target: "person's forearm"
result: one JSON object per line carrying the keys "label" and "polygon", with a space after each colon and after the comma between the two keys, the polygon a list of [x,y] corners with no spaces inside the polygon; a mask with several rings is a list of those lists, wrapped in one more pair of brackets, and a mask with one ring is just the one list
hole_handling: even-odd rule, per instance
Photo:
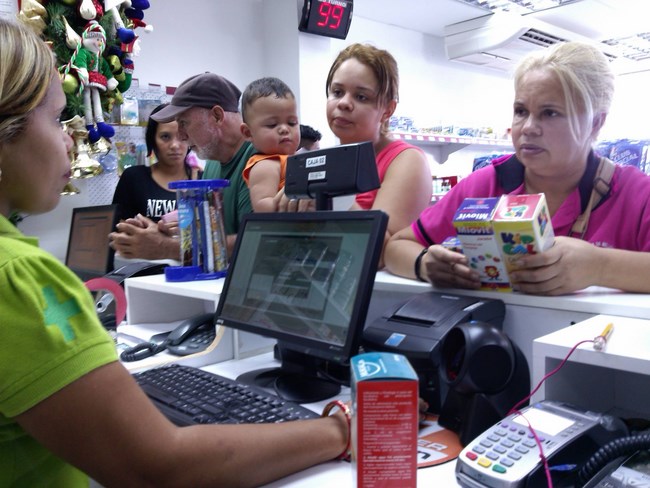
{"label": "person's forearm", "polygon": [[646,293],[650,293],[650,280],[647,279],[650,274],[650,253],[644,252],[638,252],[607,248],[597,248],[596,256],[598,261],[594,263],[593,268],[597,274],[594,285],[619,289],[627,292]]}
{"label": "person's forearm", "polygon": [[[190,444],[211,435],[212,441],[221,445],[213,451],[228,451],[239,455],[222,461],[225,465],[220,471],[225,474],[212,484],[206,483],[211,486],[259,486],[276,480],[314,465],[333,459],[342,452],[347,442],[348,433],[340,419],[333,416],[325,419],[291,422],[275,425],[271,424],[257,425],[238,425],[231,435],[224,436],[224,429],[214,429],[214,434],[202,429],[198,437],[189,431],[184,432]],[[210,461],[207,457],[202,457],[206,461],[205,472],[214,471],[215,460]],[[196,462],[196,457],[189,454],[186,462],[191,463]],[[208,445],[199,441],[197,445]],[[253,464],[257,469],[249,469]]]}
{"label": "person's forearm", "polygon": [[384,269],[385,265],[384,259],[384,255],[386,247],[390,239],[391,235],[387,230],[385,234],[384,240],[382,245],[382,249],[378,263],[377,269],[380,270]]}
{"label": "person's forearm", "polygon": [[407,278],[416,279],[414,268],[415,261],[418,255],[422,251],[423,246],[417,242],[405,239],[396,239],[393,236],[389,241],[384,250],[384,263],[387,270],[396,275],[402,276]]}
{"label": "person's forearm", "polygon": [[165,235],[161,243],[161,251],[163,255],[160,259],[167,259],[180,260],[180,239],[173,237]]}
{"label": "person's forearm", "polygon": [[275,212],[278,210],[278,206],[274,196],[260,198],[252,203],[254,212]]}

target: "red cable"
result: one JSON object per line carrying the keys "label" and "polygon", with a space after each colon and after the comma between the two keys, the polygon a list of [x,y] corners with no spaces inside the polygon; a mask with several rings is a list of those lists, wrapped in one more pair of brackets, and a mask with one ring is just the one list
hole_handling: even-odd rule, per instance
{"label": "red cable", "polygon": [[544,467],[544,471],[546,476],[548,488],[553,488],[552,480],[547,458],[545,457],[540,439],[530,423],[518,408],[522,404],[528,401],[539,389],[546,380],[560,370],[568,360],[575,350],[581,345],[587,343],[594,343],[595,339],[590,339],[581,341],[574,345],[558,366],[544,376],[533,390],[528,395],[513,406],[508,413],[508,416],[512,414],[517,414],[525,420],[537,444],[542,462]]}

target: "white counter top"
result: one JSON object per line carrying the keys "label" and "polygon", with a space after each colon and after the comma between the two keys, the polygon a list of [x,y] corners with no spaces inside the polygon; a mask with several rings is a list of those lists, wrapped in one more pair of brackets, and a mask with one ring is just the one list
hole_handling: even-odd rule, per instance
{"label": "white counter top", "polygon": [[[502,292],[456,289],[443,289],[435,288],[429,284],[393,275],[386,271],[379,271],[375,277],[374,291],[410,293],[418,293],[435,290],[461,295],[501,299],[507,304],[531,307],[601,314],[650,319],[650,295],[626,293],[613,289],[598,287],[592,287],[573,294],[555,297],[536,296],[513,292]],[[126,279],[127,288],[131,286],[156,292],[207,300],[217,300],[223,287],[224,279],[181,282],[166,282],[164,275],[153,275]]]}
{"label": "white counter top", "polygon": [[430,284],[396,276],[386,271],[379,271],[376,276],[374,290],[378,291],[419,293],[432,290],[439,291],[447,291],[454,294],[486,298],[495,298],[503,300],[506,305],[513,305],[598,314],[605,314],[650,319],[650,295],[626,293],[613,289],[598,287],[591,287],[573,294],[555,297],[550,297],[530,295],[514,292],[503,292],[455,289],[444,289],[434,288]]}

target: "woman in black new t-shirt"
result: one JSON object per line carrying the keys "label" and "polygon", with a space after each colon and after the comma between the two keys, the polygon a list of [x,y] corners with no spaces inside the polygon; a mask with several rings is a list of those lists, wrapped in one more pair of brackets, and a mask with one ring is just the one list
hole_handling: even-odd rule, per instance
{"label": "woman in black new t-shirt", "polygon": [[[190,166],[187,161],[187,157],[189,148],[187,142],[179,138],[177,122],[159,123],[149,117],[145,136],[148,156],[154,153],[157,162],[150,166],[133,166],[126,169],[121,176],[114,193],[113,202],[118,204],[117,221],[122,221],[140,214],[156,222],[160,220],[162,216],[176,209],[176,192],[168,190],[168,182],[180,180],[196,179],[200,176],[197,169]],[[161,104],[153,110],[152,114],[157,112],[168,104]]]}

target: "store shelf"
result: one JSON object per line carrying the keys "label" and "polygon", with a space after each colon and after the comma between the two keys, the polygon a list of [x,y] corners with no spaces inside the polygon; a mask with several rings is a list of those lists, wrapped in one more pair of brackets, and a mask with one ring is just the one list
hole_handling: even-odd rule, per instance
{"label": "store shelf", "polygon": [[513,145],[510,140],[491,139],[487,138],[454,136],[437,134],[431,134],[409,133],[393,132],[392,134],[395,139],[403,140],[415,145],[426,147],[431,153],[435,161],[440,164],[444,163],[452,153],[471,145],[486,146],[494,149],[511,150]]}

